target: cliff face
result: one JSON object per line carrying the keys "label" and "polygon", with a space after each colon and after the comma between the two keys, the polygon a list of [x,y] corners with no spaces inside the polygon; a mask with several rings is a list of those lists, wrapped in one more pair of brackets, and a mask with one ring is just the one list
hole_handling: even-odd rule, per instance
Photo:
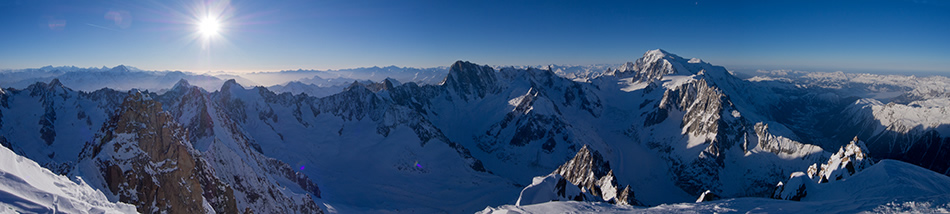
{"label": "cliff face", "polygon": [[103,177],[101,185],[107,188],[120,201],[134,204],[139,212],[146,213],[201,213],[213,211],[236,214],[237,210],[232,189],[219,180],[205,162],[200,160],[197,153],[187,141],[187,131],[167,113],[162,111],[161,104],[138,92],[132,92],[124,100],[118,111],[102,129],[95,140],[86,146],[80,160],[80,171],[87,176],[99,176]]}
{"label": "cliff face", "polygon": [[321,197],[319,188],[309,177],[294,169],[287,163],[260,154],[260,145],[251,138],[226,115],[225,109],[215,103],[209,95],[198,87],[189,85],[186,81],[182,80],[171,90],[164,94],[155,96],[155,99],[162,103],[165,111],[190,132],[186,137],[188,141],[201,155],[201,163],[207,163],[217,177],[232,188],[238,211],[250,210],[259,213],[317,213],[322,212],[312,199]]}

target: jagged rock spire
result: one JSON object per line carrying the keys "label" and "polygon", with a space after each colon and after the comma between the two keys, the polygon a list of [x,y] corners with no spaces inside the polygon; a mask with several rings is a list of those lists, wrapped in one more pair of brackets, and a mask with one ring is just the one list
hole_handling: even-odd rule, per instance
{"label": "jagged rock spire", "polygon": [[[528,197],[524,201],[540,202],[546,199],[551,200],[559,198],[574,200],[582,200],[603,201],[623,205],[642,205],[635,197],[629,185],[621,189],[616,180],[609,164],[605,161],[600,153],[592,150],[585,144],[577,153],[574,158],[562,165],[550,175],[543,177],[536,177],[531,186],[525,188],[522,192],[522,197]],[[544,182],[557,182],[554,188],[556,194],[552,196],[539,196],[538,192],[546,192],[545,188],[551,185]],[[576,194],[567,194],[562,192],[573,189],[579,189],[580,193]],[[522,202],[521,196],[518,202]]]}
{"label": "jagged rock spire", "polygon": [[809,188],[815,184],[833,182],[845,179],[871,166],[873,162],[867,155],[868,150],[865,144],[856,137],[848,144],[839,148],[839,151],[832,155],[826,163],[819,166],[817,163],[810,166],[806,172],[796,172],[792,173],[788,181],[784,183],[780,182],[776,185],[775,190],[772,197],[777,199],[792,200],[797,201],[806,196]]}

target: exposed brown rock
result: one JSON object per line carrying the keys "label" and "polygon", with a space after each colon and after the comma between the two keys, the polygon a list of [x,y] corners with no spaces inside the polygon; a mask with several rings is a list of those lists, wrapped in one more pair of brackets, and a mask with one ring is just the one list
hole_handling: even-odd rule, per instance
{"label": "exposed brown rock", "polygon": [[206,213],[203,204],[206,200],[217,212],[236,213],[237,209],[232,190],[214,176],[212,170],[199,160],[197,153],[186,140],[187,133],[170,115],[162,111],[161,104],[137,92],[132,92],[124,101],[121,107],[112,119],[102,130],[94,154],[107,185],[112,193],[118,196],[120,201],[136,205],[139,212],[146,213]]}

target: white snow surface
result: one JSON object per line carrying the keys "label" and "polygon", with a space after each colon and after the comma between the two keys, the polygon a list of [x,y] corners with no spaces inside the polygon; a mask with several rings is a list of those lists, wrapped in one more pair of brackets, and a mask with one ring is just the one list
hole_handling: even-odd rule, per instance
{"label": "white snow surface", "polygon": [[135,206],[119,202],[110,202],[102,192],[93,188],[85,183],[80,177],[76,177],[74,181],[64,176],[55,174],[29,159],[18,155],[7,148],[0,146],[0,213],[132,213],[136,213]]}
{"label": "white snow surface", "polygon": [[604,203],[565,201],[555,201],[524,206],[508,205],[486,208],[478,213],[720,213],[724,212],[735,213],[903,213],[950,213],[950,177],[907,163],[891,160],[884,160],[847,179],[837,182],[813,185],[808,191],[808,195],[800,201],[794,201],[760,198],[737,198],[697,203],[684,203],[664,204],[652,207],[620,206]]}
{"label": "white snow surface", "polygon": [[942,76],[934,76],[920,77],[912,75],[890,75],[859,73],[831,72],[817,72],[786,70],[774,70],[770,71],[758,70],[756,76],[746,79],[755,82],[780,82],[793,84],[797,87],[808,88],[836,89],[838,93],[882,100],[889,100],[904,94],[911,95],[925,99],[950,96],[950,78]]}
{"label": "white snow surface", "polygon": [[515,205],[520,206],[542,203],[550,201],[558,201],[573,200],[568,196],[574,196],[582,194],[582,190],[575,185],[566,182],[564,189],[564,196],[558,196],[558,190],[556,187],[558,180],[563,179],[560,174],[553,173],[546,176],[534,177],[532,183],[523,189]]}
{"label": "white snow surface", "polygon": [[915,128],[932,129],[936,128],[936,131],[945,136],[950,135],[950,127],[946,126],[950,123],[950,98],[937,98],[925,100],[914,101],[906,105],[894,103],[889,103],[885,104],[869,98],[855,102],[855,107],[866,108],[870,108],[873,116],[883,127],[887,127],[887,130],[902,133],[906,133]]}
{"label": "white snow surface", "polygon": [[947,195],[911,197],[893,199],[877,198],[848,201],[831,201],[801,202],[760,198],[738,198],[707,202],[691,203],[664,204],[652,207],[618,206],[606,203],[594,202],[562,201],[554,201],[545,203],[523,206],[505,205],[497,207],[488,207],[476,213],[487,214],[524,214],[535,213],[539,214],[556,213],[656,213],[660,214],[673,213],[822,213],[945,213],[950,212],[950,200]]}

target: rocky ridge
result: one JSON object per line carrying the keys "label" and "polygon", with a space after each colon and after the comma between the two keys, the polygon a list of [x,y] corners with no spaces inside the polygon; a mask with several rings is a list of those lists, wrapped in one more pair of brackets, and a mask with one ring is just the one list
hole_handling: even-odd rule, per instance
{"label": "rocky ridge", "polygon": [[817,184],[833,182],[845,179],[875,164],[867,155],[868,150],[864,142],[855,137],[851,142],[841,148],[829,158],[827,162],[819,166],[817,163],[808,167],[807,171],[803,172],[795,172],[791,174],[789,179],[786,183],[780,182],[776,185],[772,198],[797,201],[807,196],[809,187]]}
{"label": "rocky ridge", "polygon": [[556,200],[567,200],[584,201],[607,202],[620,205],[643,205],[636,198],[628,185],[621,189],[608,162],[604,161],[602,156],[598,151],[592,151],[585,145],[580,149],[575,157],[562,165],[548,176],[535,177],[533,183],[523,190],[516,204],[519,206]]}
{"label": "rocky ridge", "polygon": [[101,184],[121,201],[136,205],[139,212],[146,213],[159,213],[163,212],[184,213],[223,212],[237,213],[232,188],[219,180],[205,163],[199,160],[197,151],[193,149],[186,139],[187,131],[173,120],[171,116],[161,110],[161,104],[138,92],[130,92],[117,113],[100,132],[99,137],[85,148],[80,156],[79,173],[84,176],[101,177]]}

